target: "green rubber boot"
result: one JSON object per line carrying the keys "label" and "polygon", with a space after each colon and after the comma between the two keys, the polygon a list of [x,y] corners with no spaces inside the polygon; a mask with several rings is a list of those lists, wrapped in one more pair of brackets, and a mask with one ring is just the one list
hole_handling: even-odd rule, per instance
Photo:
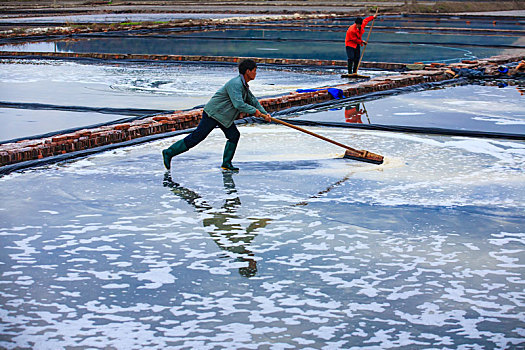
{"label": "green rubber boot", "polygon": [[234,156],[237,145],[238,144],[232,143],[234,142],[227,141],[224,149],[223,160],[221,167],[224,170],[235,171],[235,172],[239,171],[239,168],[234,167],[231,162]]}
{"label": "green rubber boot", "polygon": [[188,149],[183,139],[178,141],[172,145],[168,148],[163,150],[162,152],[164,165],[168,171],[169,170],[170,170],[171,163],[171,159],[175,156],[184,152],[188,150]]}

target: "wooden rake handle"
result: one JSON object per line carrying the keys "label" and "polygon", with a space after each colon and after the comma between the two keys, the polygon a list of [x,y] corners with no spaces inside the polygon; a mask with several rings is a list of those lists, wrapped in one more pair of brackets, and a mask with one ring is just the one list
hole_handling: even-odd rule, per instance
{"label": "wooden rake handle", "polygon": [[318,134],[312,132],[297,126],[291,124],[272,117],[270,117],[271,120],[276,123],[284,125],[310,135],[331,143],[338,146],[357,153],[362,154],[365,158],[367,151],[357,150],[348,146]]}

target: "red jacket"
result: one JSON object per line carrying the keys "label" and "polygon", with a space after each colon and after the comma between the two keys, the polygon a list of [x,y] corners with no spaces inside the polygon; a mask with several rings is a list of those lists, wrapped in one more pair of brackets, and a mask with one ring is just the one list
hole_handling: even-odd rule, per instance
{"label": "red jacket", "polygon": [[357,106],[352,108],[346,107],[349,109],[345,109],[345,121],[348,123],[363,123],[361,119],[363,112],[362,110],[358,110]]}
{"label": "red jacket", "polygon": [[367,23],[371,21],[374,17],[375,16],[370,16],[362,20],[363,21],[360,30],[358,30],[356,25],[355,23],[349,27],[346,33],[345,44],[345,46],[349,46],[350,47],[355,48],[359,45],[362,46],[363,44],[362,35],[364,34]]}

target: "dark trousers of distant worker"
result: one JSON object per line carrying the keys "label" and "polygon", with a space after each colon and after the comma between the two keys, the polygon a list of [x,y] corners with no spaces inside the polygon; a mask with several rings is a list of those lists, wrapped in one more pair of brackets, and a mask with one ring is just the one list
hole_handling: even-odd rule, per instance
{"label": "dark trousers of distant worker", "polygon": [[346,46],[346,51],[348,59],[348,74],[357,73],[360,57],[360,47],[358,44],[356,48],[349,47],[351,46]]}
{"label": "dark trousers of distant worker", "polygon": [[201,120],[197,127],[191,134],[184,138],[184,143],[188,149],[192,148],[198,144],[205,139],[217,125],[222,130],[228,141],[237,144],[240,137],[240,133],[237,128],[235,124],[233,124],[228,128],[225,127],[213,118],[209,117],[207,113],[203,111]]}

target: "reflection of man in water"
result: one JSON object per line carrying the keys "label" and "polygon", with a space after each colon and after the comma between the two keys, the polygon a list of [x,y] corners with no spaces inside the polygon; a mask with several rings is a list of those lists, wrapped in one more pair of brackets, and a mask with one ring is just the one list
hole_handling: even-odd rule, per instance
{"label": "reflection of man in water", "polygon": [[349,105],[345,107],[345,121],[348,123],[363,123],[361,119],[362,114],[363,116],[364,110],[360,108],[360,103],[358,103],[353,105]]}
{"label": "reflection of man in water", "polygon": [[173,181],[167,172],[163,183],[165,187],[170,187],[172,192],[184,200],[195,208],[197,212],[208,214],[212,216],[203,219],[203,226],[210,229],[208,232],[216,244],[222,249],[232,253],[237,257],[237,261],[243,262],[247,262],[249,266],[239,268],[239,273],[245,277],[252,277],[256,275],[257,271],[257,266],[252,252],[247,248],[256,235],[256,229],[265,227],[271,219],[246,218],[251,222],[245,230],[238,221],[243,218],[236,215],[236,210],[240,207],[241,203],[236,190],[234,181],[230,172],[223,172],[223,181],[224,187],[228,196],[220,209],[214,209],[211,205],[204,201],[200,195],[189,189],[183,187]]}

